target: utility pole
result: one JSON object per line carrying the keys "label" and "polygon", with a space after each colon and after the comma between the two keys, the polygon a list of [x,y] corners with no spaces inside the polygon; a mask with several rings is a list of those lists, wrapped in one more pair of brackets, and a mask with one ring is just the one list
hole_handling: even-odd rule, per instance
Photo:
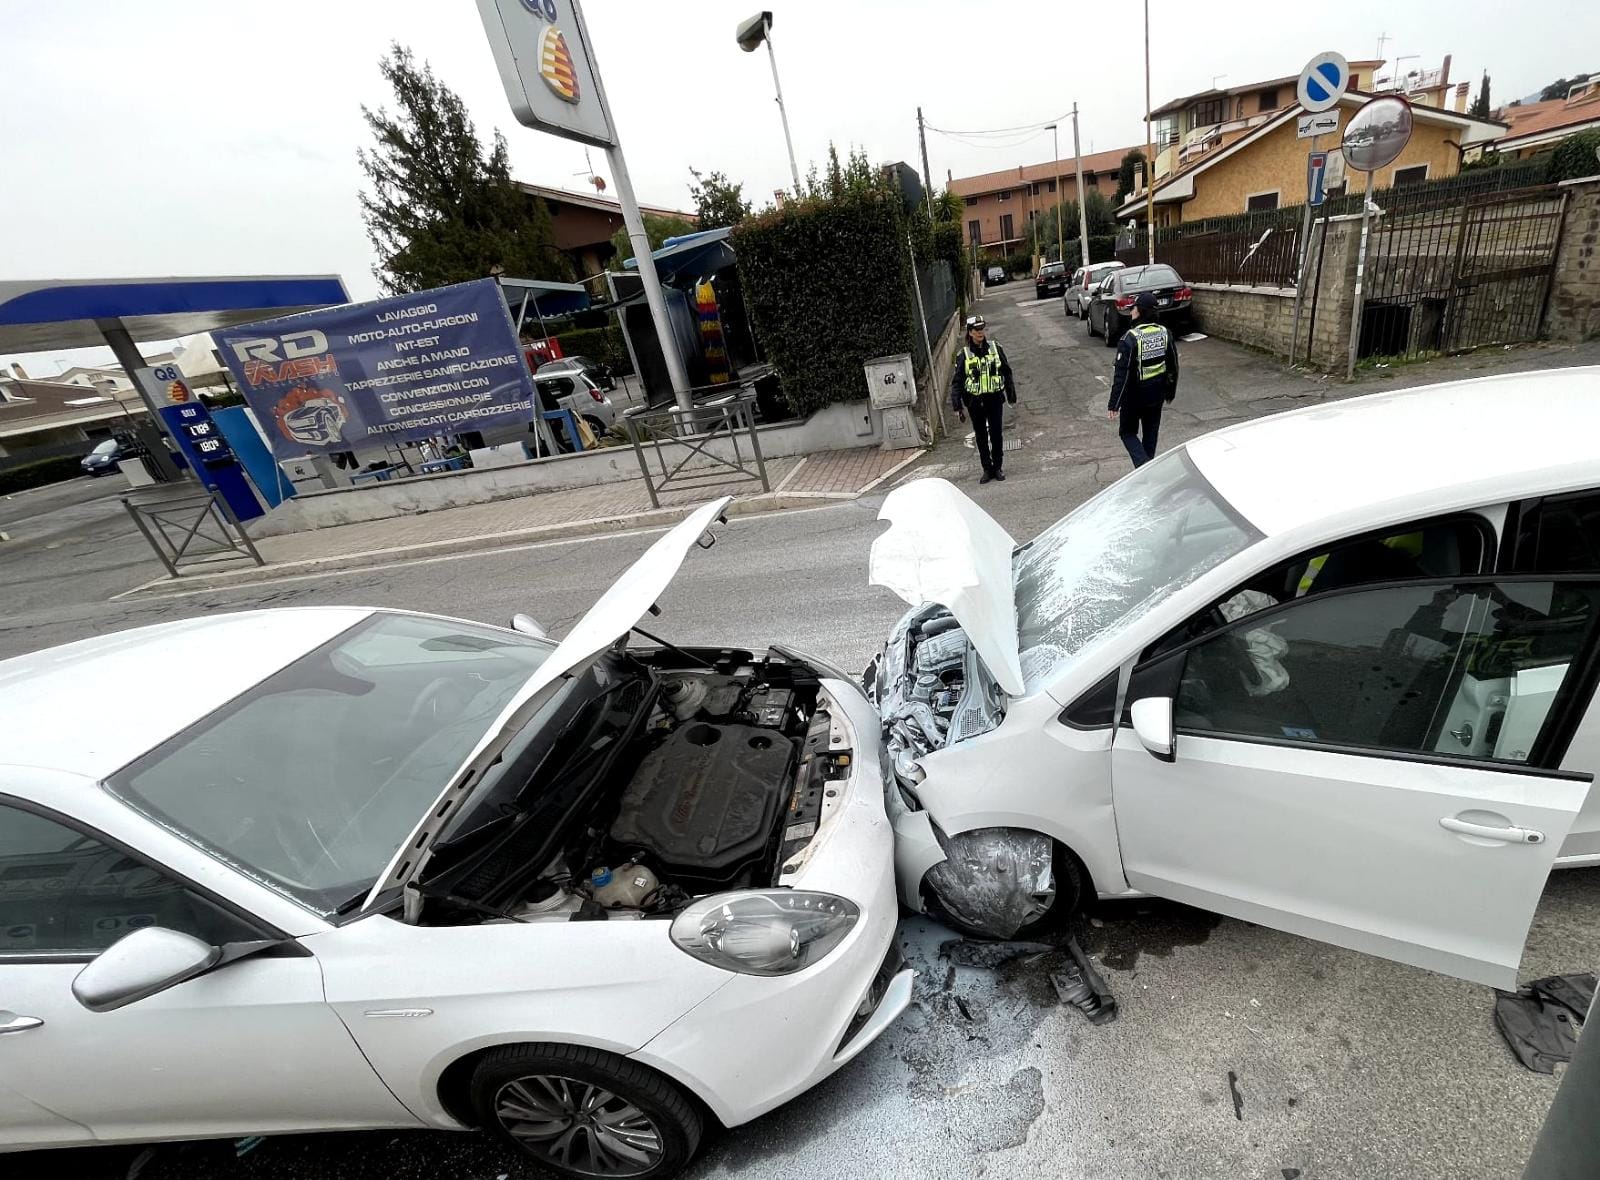
{"label": "utility pole", "polygon": [[1080,245],[1081,264],[1085,267],[1090,266],[1090,252],[1089,254],[1082,162],[1080,146],[1077,104],[1075,102],[1072,113],[1073,121],[1073,141],[1075,160],[1077,198],[1079,213]]}
{"label": "utility pole", "polygon": [[931,171],[929,165],[922,109],[919,104],[917,111],[917,118],[924,184],[928,211],[931,219],[933,215],[932,180]]}
{"label": "utility pole", "polygon": [[1153,167],[1154,163],[1153,142],[1153,122],[1151,112],[1151,96],[1149,40],[1149,0],[1144,0],[1144,31],[1147,144],[1145,164],[1145,183],[1147,194],[1147,261],[1151,264],[1155,262],[1154,249],[1155,227],[1153,213]]}

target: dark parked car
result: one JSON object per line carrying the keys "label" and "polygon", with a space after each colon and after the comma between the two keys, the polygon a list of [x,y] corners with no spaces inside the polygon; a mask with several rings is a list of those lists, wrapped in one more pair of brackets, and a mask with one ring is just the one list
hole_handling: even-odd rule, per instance
{"label": "dark parked car", "polygon": [[1112,347],[1131,324],[1131,313],[1137,296],[1145,292],[1155,294],[1157,301],[1157,319],[1178,331],[1188,331],[1192,325],[1191,305],[1192,291],[1173,267],[1161,264],[1124,268],[1105,279],[1089,303],[1087,322],[1089,335],[1103,335],[1108,347]]}
{"label": "dark parked car", "polygon": [[1006,272],[1002,266],[991,266],[985,271],[984,280],[984,286],[990,286],[1004,284],[1007,280]]}
{"label": "dark parked car", "polygon": [[127,453],[116,439],[106,439],[95,446],[81,461],[81,469],[92,477],[118,472],[120,460],[127,457]]}
{"label": "dark parked car", "polygon": [[1045,262],[1041,267],[1035,279],[1036,296],[1041,299],[1053,295],[1063,293],[1069,281],[1067,269],[1063,262]]}
{"label": "dark parked car", "polygon": [[616,385],[615,378],[608,365],[585,356],[575,355],[548,362],[538,367],[535,374],[541,378],[554,375],[579,372],[588,377],[603,390],[607,392],[615,391]]}

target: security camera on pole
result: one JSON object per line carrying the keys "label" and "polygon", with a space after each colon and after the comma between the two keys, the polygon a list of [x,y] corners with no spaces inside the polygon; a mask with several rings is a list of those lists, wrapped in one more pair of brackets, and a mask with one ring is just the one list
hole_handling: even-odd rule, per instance
{"label": "security camera on pole", "polygon": [[515,117],[522,125],[605,149],[606,154],[677,405],[684,410],[693,409],[687,373],[671,328],[650,245],[611,116],[579,0],[477,0],[482,20]]}
{"label": "security camera on pole", "polygon": [[1338,125],[1337,106],[1349,84],[1350,73],[1347,61],[1339,53],[1329,51],[1313,58],[1303,69],[1297,84],[1297,99],[1303,113],[1297,121],[1297,137],[1311,139],[1307,165],[1308,186],[1297,260],[1295,302],[1289,361],[1292,367],[1296,358],[1299,337],[1298,332],[1303,303],[1305,265],[1308,257],[1312,210],[1323,203],[1323,186],[1327,165],[1327,154],[1318,151],[1317,144],[1321,134],[1337,131]]}

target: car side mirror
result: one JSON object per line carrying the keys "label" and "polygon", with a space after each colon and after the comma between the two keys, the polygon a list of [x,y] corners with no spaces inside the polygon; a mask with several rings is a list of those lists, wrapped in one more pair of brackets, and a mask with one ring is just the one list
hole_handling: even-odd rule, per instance
{"label": "car side mirror", "polygon": [[548,632],[528,614],[519,612],[512,617],[510,625],[514,631],[537,638],[545,638]]}
{"label": "car side mirror", "polygon": [[160,927],[144,927],[124,936],[84,966],[71,983],[71,991],[80,1004],[94,1013],[119,1009],[203,974],[218,963],[223,951],[190,935]]}
{"label": "car side mirror", "polygon": [[1147,697],[1133,702],[1131,709],[1131,720],[1136,737],[1148,752],[1160,760],[1170,762],[1175,760],[1174,700],[1169,697]]}

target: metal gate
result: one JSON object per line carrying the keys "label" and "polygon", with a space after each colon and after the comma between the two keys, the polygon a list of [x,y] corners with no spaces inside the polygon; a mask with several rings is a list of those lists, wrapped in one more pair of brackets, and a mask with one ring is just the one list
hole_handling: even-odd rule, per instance
{"label": "metal gate", "polygon": [[1542,327],[1561,234],[1566,197],[1559,185],[1474,195],[1431,207],[1426,188],[1392,189],[1376,198],[1384,213],[1374,221],[1357,356],[1412,357],[1536,339]]}

